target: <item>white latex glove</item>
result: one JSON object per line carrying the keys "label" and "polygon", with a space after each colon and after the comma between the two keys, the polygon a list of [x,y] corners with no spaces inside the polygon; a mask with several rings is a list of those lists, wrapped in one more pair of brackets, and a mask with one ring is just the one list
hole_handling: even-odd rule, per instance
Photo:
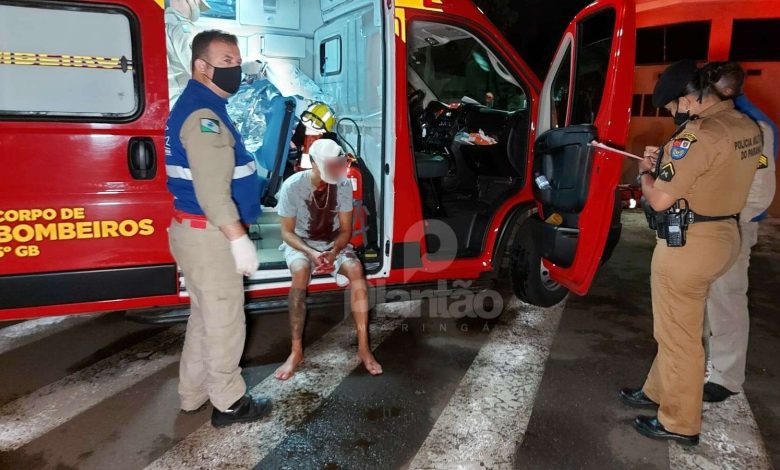
{"label": "white latex glove", "polygon": [[246,234],[241,237],[230,242],[230,249],[236,265],[236,272],[248,277],[257,272],[259,263],[256,248],[253,242],[249,238]]}

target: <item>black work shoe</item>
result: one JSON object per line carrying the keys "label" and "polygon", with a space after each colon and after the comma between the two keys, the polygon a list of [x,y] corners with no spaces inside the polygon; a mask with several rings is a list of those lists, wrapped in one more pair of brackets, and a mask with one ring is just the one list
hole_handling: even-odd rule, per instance
{"label": "black work shoe", "polygon": [[651,400],[644,392],[641,388],[637,389],[628,388],[620,389],[619,397],[624,404],[636,408],[656,409],[659,405]]}
{"label": "black work shoe", "polygon": [[271,400],[263,398],[253,398],[249,395],[245,395],[225,411],[220,411],[215,407],[212,413],[211,422],[214,427],[222,427],[231,425],[237,423],[244,423],[259,420],[269,415],[272,409]]}
{"label": "black work shoe", "polygon": [[656,416],[645,416],[639,415],[633,422],[633,426],[641,435],[651,438],[661,440],[670,440],[685,445],[697,445],[699,442],[699,434],[691,436],[674,433],[666,430]]}
{"label": "black work shoe", "polygon": [[737,392],[732,392],[726,388],[718,384],[711,382],[707,382],[704,384],[703,399],[704,402],[721,402],[732,396],[737,394]]}

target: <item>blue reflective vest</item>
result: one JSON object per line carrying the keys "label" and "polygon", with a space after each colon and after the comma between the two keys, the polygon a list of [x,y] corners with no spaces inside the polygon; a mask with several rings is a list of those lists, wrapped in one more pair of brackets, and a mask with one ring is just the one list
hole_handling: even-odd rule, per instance
{"label": "blue reflective vest", "polygon": [[235,128],[226,111],[227,101],[219,96],[202,84],[194,80],[190,80],[174,106],[167,122],[165,137],[166,168],[168,177],[167,184],[169,190],[174,196],[175,209],[194,215],[205,215],[196,198],[186,151],[180,140],[181,127],[189,116],[197,110],[206,108],[214,112],[231,132],[235,141],[234,149],[236,166],[231,187],[232,197],[242,222],[246,224],[254,224],[261,213],[260,198],[260,182],[258,177],[254,158],[244,147],[242,136]]}

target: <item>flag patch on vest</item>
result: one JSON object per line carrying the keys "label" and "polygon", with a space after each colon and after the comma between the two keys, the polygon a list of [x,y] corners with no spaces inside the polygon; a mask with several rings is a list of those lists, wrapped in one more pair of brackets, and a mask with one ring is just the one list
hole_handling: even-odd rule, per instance
{"label": "flag patch on vest", "polygon": [[758,169],[764,169],[768,168],[769,164],[769,161],[767,156],[762,154],[761,156],[760,154],[759,160]]}
{"label": "flag patch on vest", "polygon": [[200,131],[203,133],[214,133],[218,134],[221,132],[219,122],[218,120],[206,118],[200,118]]}
{"label": "flag patch on vest", "polygon": [[692,133],[686,131],[673,141],[672,146],[670,153],[671,157],[675,160],[681,159],[685,157],[693,143],[697,140],[696,136]]}
{"label": "flag patch on vest", "polygon": [[675,172],[672,162],[669,162],[662,167],[658,177],[663,181],[669,182],[674,178]]}

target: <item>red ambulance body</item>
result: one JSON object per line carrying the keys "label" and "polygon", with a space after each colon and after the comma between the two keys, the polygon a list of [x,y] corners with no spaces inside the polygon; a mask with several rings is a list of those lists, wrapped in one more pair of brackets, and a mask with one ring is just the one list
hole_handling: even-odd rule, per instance
{"label": "red ambulance body", "polygon": [[[233,18],[206,18],[203,28],[219,27],[238,34],[244,58],[257,54],[297,66],[334,99],[332,105],[340,117],[349,117],[362,138],[346,132],[343,139],[362,142],[356,151],[372,178],[375,205],[367,220],[377,235],[365,267],[372,287],[421,289],[456,280],[475,286],[507,273],[519,297],[542,306],[559,302],[569,291],[583,296],[619,236],[620,199],[615,194],[624,158],[606,148],[588,145],[594,140],[615,148],[625,147],[631,109],[635,40],[633,0],[598,0],[578,14],[566,31],[547,77],[540,81],[479,9],[463,0],[291,0],[287,2],[239,2]],[[164,130],[169,108],[163,8],[155,0],[0,1],[0,264],[0,320],[101,311],[152,309],[145,319],[167,318],[161,311],[188,304],[185,286],[169,252],[167,232],[174,206],[165,185]],[[260,272],[246,282],[249,309],[283,310],[290,275],[273,252],[275,212],[268,206],[258,229],[267,245],[260,247]],[[312,298],[343,295],[331,276],[313,280]],[[490,137],[470,143],[470,134]]]}

